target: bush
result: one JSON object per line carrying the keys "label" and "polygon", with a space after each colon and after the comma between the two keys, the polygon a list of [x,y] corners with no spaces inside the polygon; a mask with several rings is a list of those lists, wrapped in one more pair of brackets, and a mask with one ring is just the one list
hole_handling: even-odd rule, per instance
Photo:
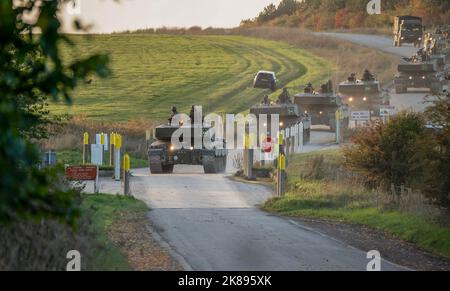
{"label": "bush", "polygon": [[394,117],[386,124],[379,122],[374,122],[359,130],[355,134],[352,139],[353,145],[344,148],[345,165],[350,169],[364,176],[369,186],[374,187],[382,186],[388,189],[391,184],[399,185],[414,186],[420,185],[420,179],[423,173],[424,165],[424,155],[423,142],[426,138],[425,124],[423,116],[419,113],[407,112],[403,112]]}

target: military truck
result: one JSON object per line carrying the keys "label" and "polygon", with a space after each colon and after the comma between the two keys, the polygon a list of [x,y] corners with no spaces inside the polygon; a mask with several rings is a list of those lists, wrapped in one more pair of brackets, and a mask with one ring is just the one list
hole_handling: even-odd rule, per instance
{"label": "military truck", "polygon": [[362,80],[357,79],[356,74],[352,74],[346,81],[339,83],[338,92],[342,99],[342,102],[348,105],[350,111],[370,111],[372,116],[379,116],[381,106],[390,104],[389,103],[388,97],[384,95],[379,82],[368,70],[365,70]]}
{"label": "military truck", "polygon": [[201,149],[194,149],[194,147],[188,148],[178,149],[170,142],[175,131],[183,127],[191,131],[191,144],[194,145],[194,138],[195,128],[199,129],[203,136],[207,133],[210,127],[200,124],[184,125],[181,123],[177,125],[170,123],[169,124],[157,126],[155,130],[155,136],[157,140],[150,145],[148,152],[150,170],[152,174],[168,174],[173,172],[174,166],[183,164],[188,165],[202,165],[206,174],[223,173],[226,169],[227,159],[228,151],[227,153],[225,142],[219,141],[219,144],[224,145],[216,149],[208,149],[203,145]]}
{"label": "military truck", "polygon": [[393,31],[394,37],[394,46],[400,47],[406,43],[412,43],[416,47],[420,47],[423,37],[424,28],[422,24],[422,18],[414,16],[396,16],[394,19],[394,27]]}
{"label": "military truck", "polygon": [[[322,85],[322,89],[317,92],[314,90],[311,91],[309,86],[305,88],[304,92],[294,95],[294,103],[304,110],[304,113],[310,116],[312,125],[324,125],[329,126],[331,131],[336,131],[336,112],[341,108],[345,110],[346,106],[342,101],[341,97],[333,91],[331,83]],[[348,118],[344,120],[344,126],[348,126]]]}
{"label": "military truck", "polygon": [[267,98],[260,104],[254,106],[250,108],[250,113],[258,116],[264,114],[268,116],[267,131],[265,134],[270,134],[271,115],[275,114],[279,115],[280,130],[291,127],[303,121],[304,128],[303,135],[303,140],[305,144],[310,142],[311,134],[311,118],[304,114],[299,111],[297,104],[293,103],[290,98],[287,90],[284,90],[282,94],[276,103],[270,102]]}
{"label": "military truck", "polygon": [[423,52],[411,58],[404,58],[402,63],[398,65],[398,72],[394,79],[395,90],[397,94],[407,93],[408,88],[429,88],[432,93],[436,93],[441,91],[442,87],[441,81],[439,75],[439,62],[435,59],[431,59]]}

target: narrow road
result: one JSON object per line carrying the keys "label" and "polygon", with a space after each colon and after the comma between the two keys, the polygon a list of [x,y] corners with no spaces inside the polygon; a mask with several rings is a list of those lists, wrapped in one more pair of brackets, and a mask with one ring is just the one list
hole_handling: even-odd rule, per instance
{"label": "narrow road", "polygon": [[[314,33],[317,35],[336,38],[349,41],[361,45],[377,49],[384,52],[396,55],[400,57],[410,57],[416,53],[418,49],[411,45],[405,45],[401,47],[394,47],[392,38],[391,37],[375,35],[369,35],[346,33],[335,33],[321,32],[319,33]],[[426,109],[427,105],[424,101],[424,97],[429,94],[429,90],[425,88],[423,89],[409,89],[407,94],[396,94],[392,87],[390,90],[391,101],[391,105],[396,106],[397,110],[411,110],[420,112]]]}
{"label": "narrow road", "polygon": [[[369,261],[366,257],[368,250],[359,250],[286,219],[263,212],[257,207],[273,196],[273,190],[264,186],[237,182],[232,180],[226,175],[204,175],[202,167],[188,166],[177,166],[173,175],[151,175],[147,169],[134,170],[132,186],[134,196],[143,201],[152,209],[149,214],[152,228],[169,246],[175,257],[179,259],[184,267],[189,270],[212,271],[231,271],[248,270],[252,271],[287,270],[291,271],[304,270],[365,270]],[[313,144],[307,147],[307,151],[332,147],[333,134],[325,132],[314,132],[312,139]],[[383,270],[402,270],[402,268],[384,261],[382,265]]]}
{"label": "narrow road", "polygon": [[[256,206],[272,196],[272,190],[262,186],[235,182],[222,175],[212,175],[207,178],[202,174],[193,174],[186,168],[180,167],[173,176],[150,175],[146,170],[136,171],[133,187],[146,190],[134,192],[136,197],[145,201],[152,209],[148,215],[155,231],[169,244],[172,251],[182,258],[182,264],[186,269],[205,271],[232,271],[249,270],[253,271],[284,270],[293,271],[304,270],[366,270],[367,263],[366,252],[354,248],[283,218],[273,216],[258,209]],[[382,270],[402,270],[402,268],[383,261]]]}

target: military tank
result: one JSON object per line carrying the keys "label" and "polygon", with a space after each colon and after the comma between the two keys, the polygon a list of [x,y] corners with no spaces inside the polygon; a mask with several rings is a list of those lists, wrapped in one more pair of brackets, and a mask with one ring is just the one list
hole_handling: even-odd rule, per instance
{"label": "military tank", "polygon": [[[303,140],[305,144],[310,142],[311,134],[311,118],[304,114],[299,111],[297,104],[293,103],[286,88],[283,92],[279,97],[277,103],[270,102],[267,98],[260,104],[254,106],[250,108],[250,113],[258,116],[264,114],[268,116],[268,124],[271,124],[270,116],[274,114],[279,116],[280,129],[285,129],[293,126],[303,121],[304,130],[303,131]],[[265,134],[270,134],[270,126],[268,126],[268,132]]]}
{"label": "military tank", "polygon": [[[304,110],[304,113],[311,117],[311,125],[324,125],[329,126],[331,131],[336,131],[336,112],[341,108],[345,110],[347,106],[342,102],[342,98],[333,91],[331,80],[326,84],[322,85],[320,90],[317,92],[313,89],[312,84],[308,84],[303,93],[296,94],[294,97],[294,103]],[[344,126],[348,126],[348,117],[344,121]]]}
{"label": "military tank", "polygon": [[342,98],[342,102],[348,105],[350,111],[365,110],[371,111],[371,116],[379,116],[381,105],[389,105],[389,100],[386,99],[381,89],[380,82],[367,70],[365,70],[362,80],[357,79],[355,74],[353,74],[345,81],[340,83],[338,87],[339,94]]}
{"label": "military tank", "polygon": [[441,91],[442,87],[441,81],[439,77],[439,62],[435,59],[430,59],[428,55],[423,51],[419,51],[418,54],[410,58],[404,58],[402,63],[398,65],[398,72],[394,80],[395,90],[397,94],[407,93],[408,88],[429,88],[432,93],[437,93]]}
{"label": "military tank", "polygon": [[[175,125],[169,121],[169,124],[157,126],[155,130],[155,137],[157,140],[150,145],[148,150],[149,164],[150,170],[152,174],[168,174],[173,173],[174,165],[202,165],[205,173],[210,174],[222,173],[226,170],[227,158],[228,153],[226,149],[225,141],[219,140],[220,148],[208,149],[203,145],[203,137],[211,127],[206,126],[202,124],[183,125],[182,123]],[[194,142],[196,129],[199,129],[202,134],[202,149],[197,149],[193,147],[178,149],[172,144],[172,135],[180,128],[191,130],[191,144],[194,145]]]}

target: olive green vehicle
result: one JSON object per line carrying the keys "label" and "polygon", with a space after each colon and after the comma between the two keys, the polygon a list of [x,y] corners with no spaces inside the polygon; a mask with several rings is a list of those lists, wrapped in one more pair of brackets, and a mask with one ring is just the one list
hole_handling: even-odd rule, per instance
{"label": "olive green vehicle", "polygon": [[389,105],[389,101],[385,95],[384,95],[379,82],[368,70],[365,70],[362,80],[357,79],[354,73],[348,79],[348,80],[340,83],[338,89],[340,95],[343,103],[348,104],[349,111],[370,111],[372,116],[379,116],[381,105]]}
{"label": "olive green vehicle", "polygon": [[[250,113],[257,116],[262,115],[267,115],[268,121],[267,125],[271,124],[271,115],[278,115],[279,117],[280,129],[284,129],[289,128],[293,126],[302,122],[303,124],[303,138],[304,144],[309,143],[311,136],[311,118],[301,112],[296,104],[291,101],[288,91],[285,88],[283,92],[279,97],[277,102],[275,103],[270,102],[267,97],[266,97],[262,103],[254,106],[250,108]],[[265,134],[273,136],[270,131],[270,126],[267,126],[267,131]]]}
{"label": "olive green vehicle", "polygon": [[[148,152],[150,170],[152,174],[169,174],[173,172],[175,165],[202,165],[206,174],[213,174],[225,172],[226,168],[228,151],[227,153],[225,142],[223,142],[223,146],[219,148],[208,149],[203,145],[201,149],[193,149],[195,147],[179,149],[175,149],[175,146],[171,142],[172,137],[176,130],[180,129],[181,125],[176,127],[172,124],[158,126],[155,130],[155,136],[157,140],[150,145]],[[195,127],[199,126],[203,135],[211,128],[200,125],[189,125],[184,127],[190,129],[191,129],[192,145],[194,144],[194,138]]]}
{"label": "olive green vehicle", "polygon": [[418,59],[413,57],[412,59],[404,59],[403,63],[398,65],[398,72],[394,80],[395,90],[397,94],[406,93],[409,88],[428,88],[433,93],[437,93],[442,90],[442,86],[441,81],[439,75],[439,62],[435,59],[428,59],[424,58]]}
{"label": "olive green vehicle", "polygon": [[[347,105],[343,103],[341,97],[333,91],[331,81],[327,84],[323,84],[321,89],[317,93],[315,90],[311,90],[312,87],[306,87],[303,93],[296,94],[294,97],[294,103],[298,105],[311,119],[311,125],[322,125],[329,126],[331,131],[336,131],[336,112],[340,109],[347,110]],[[344,127],[348,126],[348,118],[344,118]]]}

